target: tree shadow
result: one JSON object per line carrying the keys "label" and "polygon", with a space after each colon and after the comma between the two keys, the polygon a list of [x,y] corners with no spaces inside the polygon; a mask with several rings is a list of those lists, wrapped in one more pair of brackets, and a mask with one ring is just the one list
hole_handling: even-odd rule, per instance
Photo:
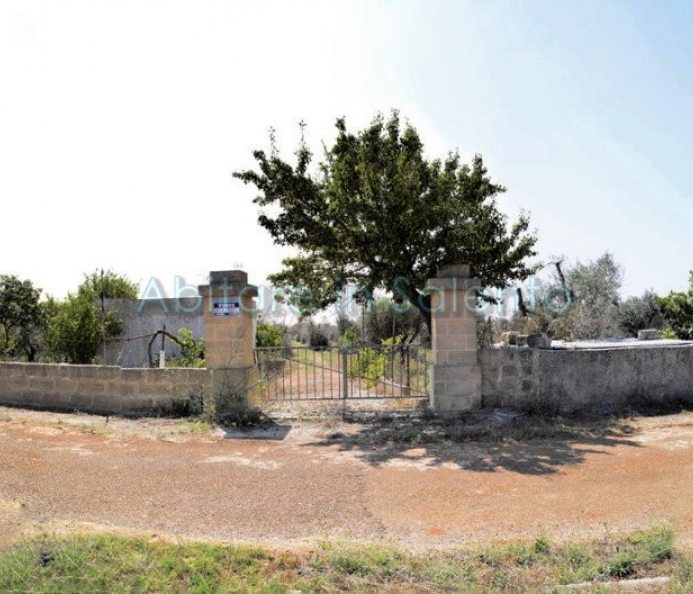
{"label": "tree shadow", "polygon": [[288,436],[292,429],[292,425],[278,424],[269,424],[258,427],[246,428],[242,427],[224,426],[224,439],[233,440],[259,440],[282,441]]}
{"label": "tree shadow", "polygon": [[611,451],[618,446],[643,447],[630,438],[635,429],[624,420],[599,418],[565,418],[528,415],[496,410],[475,412],[452,419],[435,419],[396,417],[386,417],[367,420],[349,419],[342,424],[342,431],[332,431],[319,440],[305,445],[329,448],[337,452],[350,452],[372,467],[403,467],[463,469],[478,472],[495,472],[501,470],[529,475],[550,475],[559,473],[563,468],[583,463],[588,455],[611,455]]}
{"label": "tree shadow", "polygon": [[274,420],[264,415],[256,415],[248,418],[242,417],[233,420],[227,419],[222,425],[224,432],[224,439],[233,440],[259,440],[282,441],[288,436],[292,429],[292,425],[283,423],[278,423]]}

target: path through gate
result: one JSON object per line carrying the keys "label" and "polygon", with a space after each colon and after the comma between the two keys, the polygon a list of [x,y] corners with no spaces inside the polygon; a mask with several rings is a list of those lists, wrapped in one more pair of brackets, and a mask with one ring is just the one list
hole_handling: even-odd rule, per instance
{"label": "path through gate", "polygon": [[419,400],[428,398],[428,380],[431,361],[431,351],[418,345],[393,344],[365,346],[357,348],[292,346],[261,348],[255,348],[255,360],[259,373],[260,399],[266,402],[373,400]]}

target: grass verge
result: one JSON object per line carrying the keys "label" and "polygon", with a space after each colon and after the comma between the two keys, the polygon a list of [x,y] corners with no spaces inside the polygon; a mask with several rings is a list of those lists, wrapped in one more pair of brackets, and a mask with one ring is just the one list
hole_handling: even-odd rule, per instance
{"label": "grass verge", "polygon": [[474,550],[439,551],[413,554],[399,549],[373,545],[347,546],[324,544],[309,550],[275,551],[256,547],[201,544],[174,545],[170,543],[113,536],[76,536],[63,540],[41,539],[18,543],[0,558],[0,591],[7,593],[159,593],[302,593],[369,592],[402,593],[558,592],[560,584],[588,581],[594,584],[587,591],[599,592],[605,582],[624,578],[671,576],[671,582],[651,592],[690,592],[693,588],[693,556],[674,551],[672,531],[664,526],[618,538],[608,537],[598,541],[557,545],[542,537],[531,542]]}

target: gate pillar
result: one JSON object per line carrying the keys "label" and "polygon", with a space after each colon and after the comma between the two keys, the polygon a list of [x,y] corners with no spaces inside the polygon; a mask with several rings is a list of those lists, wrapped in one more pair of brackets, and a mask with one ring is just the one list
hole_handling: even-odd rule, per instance
{"label": "gate pillar", "polygon": [[203,300],[204,329],[206,348],[205,357],[207,369],[212,372],[212,393],[216,415],[221,417],[255,408],[257,404],[257,397],[255,387],[257,383],[257,373],[253,359],[256,307],[255,298],[258,294],[257,287],[248,284],[246,272],[238,270],[210,272],[208,285],[199,286],[198,290]]}
{"label": "gate pillar", "polygon": [[428,280],[428,290],[431,297],[431,319],[433,362],[430,375],[430,403],[433,410],[443,412],[467,411],[481,407],[481,368],[477,358],[476,318],[476,289],[481,288],[478,280],[470,278],[469,267],[465,265],[445,267],[439,271],[437,278]]}

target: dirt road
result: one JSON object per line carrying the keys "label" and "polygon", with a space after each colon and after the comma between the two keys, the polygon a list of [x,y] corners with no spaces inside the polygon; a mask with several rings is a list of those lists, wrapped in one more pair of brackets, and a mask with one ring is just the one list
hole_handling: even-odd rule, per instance
{"label": "dirt road", "polygon": [[632,433],[564,440],[556,439],[519,442],[437,443],[415,445],[394,441],[379,443],[368,438],[369,426],[324,424],[281,424],[252,433],[198,432],[195,425],[179,421],[131,420],[31,412],[0,408],[0,545],[29,533],[104,529],[174,538],[210,539],[219,541],[294,544],[322,539],[375,540],[415,548],[455,546],[487,541],[535,537],[542,533],[558,539],[589,536],[671,522],[681,545],[693,545],[693,416],[688,414],[636,419]]}

